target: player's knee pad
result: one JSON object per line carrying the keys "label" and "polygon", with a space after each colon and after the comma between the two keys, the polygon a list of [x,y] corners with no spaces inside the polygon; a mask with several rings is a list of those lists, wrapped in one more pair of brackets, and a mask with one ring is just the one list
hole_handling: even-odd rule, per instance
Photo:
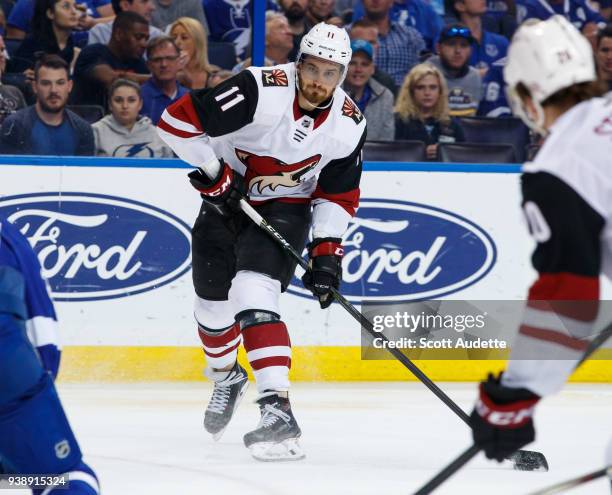
{"label": "player's knee pad", "polygon": [[241,312],[236,315],[236,321],[242,331],[245,328],[261,324],[270,323],[275,323],[280,322],[280,316],[277,314],[269,311],[253,309]]}
{"label": "player's knee pad", "polygon": [[232,285],[229,292],[229,298],[233,305],[235,314],[238,314],[248,310],[255,309],[272,312],[280,315],[279,304],[278,304],[281,291],[281,286],[280,282],[264,274],[251,271],[239,271],[232,281]]}
{"label": "player's knee pad", "polygon": [[100,495],[99,483],[95,472],[86,464],[81,461],[78,465],[73,468],[70,472],[62,473],[67,476],[69,481],[68,488],[61,484],[54,488],[50,487],[43,490],[33,490],[33,495]]}
{"label": "player's knee pad", "polygon": [[210,330],[219,330],[229,328],[234,322],[234,316],[235,312],[232,305],[229,300],[219,301],[207,300],[196,296],[194,303],[194,315],[197,322],[200,327]]}
{"label": "player's knee pad", "polygon": [[18,400],[0,407],[0,457],[9,470],[16,473],[52,473],[57,474],[67,472],[81,462],[81,451],[64,412],[50,375],[43,372],[38,383]]}

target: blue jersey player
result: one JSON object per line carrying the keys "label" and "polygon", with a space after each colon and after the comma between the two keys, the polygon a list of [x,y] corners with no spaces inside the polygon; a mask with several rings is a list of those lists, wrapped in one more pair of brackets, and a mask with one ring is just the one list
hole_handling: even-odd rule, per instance
{"label": "blue jersey player", "polygon": [[59,366],[55,312],[45,284],[41,276],[41,267],[29,243],[12,224],[0,217],[0,377],[0,472],[8,474],[23,474],[68,475],[70,488],[60,484],[57,488],[33,489],[33,495],[88,495],[100,494],[97,478],[93,470],[83,462],[79,446],[65,415],[53,382]]}

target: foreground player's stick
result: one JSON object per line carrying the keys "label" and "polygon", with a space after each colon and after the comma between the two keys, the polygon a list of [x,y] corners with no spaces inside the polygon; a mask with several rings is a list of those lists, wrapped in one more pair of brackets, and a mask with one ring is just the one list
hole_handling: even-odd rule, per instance
{"label": "foreground player's stick", "polygon": [[473,445],[461,454],[433,478],[418,490],[414,495],[428,495],[434,491],[435,489],[449,478],[474,457],[480,451],[480,447]]}
{"label": "foreground player's stick", "polygon": [[554,485],[531,493],[530,495],[554,495],[599,478],[606,476],[606,475],[612,478],[612,466],[598,470]]}
{"label": "foreground player's stick", "polygon": [[[432,392],[469,426],[469,415],[464,411],[449,397],[405,355],[396,348],[385,346],[386,350],[390,353],[407,368]],[[245,214],[257,225],[269,234],[304,270],[310,270],[307,262],[254,208],[250,206],[246,200],[242,198],[240,205]],[[537,470],[548,471],[548,464],[544,455],[538,452],[533,451],[519,450],[509,458],[514,464],[514,468],[518,470],[532,471]],[[375,331],[373,324],[333,287],[331,291],[335,300],[353,316],[370,335],[388,342],[388,338],[381,333]]]}
{"label": "foreground player's stick", "polygon": [[[473,444],[465,452],[443,469],[420,489],[415,495],[427,495],[458,471],[466,464],[480,451],[479,447]],[[549,495],[578,485],[607,474],[612,477],[612,466],[553,486],[549,488],[530,495]],[[576,365],[574,369],[578,368],[601,346],[612,336],[612,323],[610,323],[590,344],[580,360]],[[512,458],[521,452],[521,450],[509,457]]]}

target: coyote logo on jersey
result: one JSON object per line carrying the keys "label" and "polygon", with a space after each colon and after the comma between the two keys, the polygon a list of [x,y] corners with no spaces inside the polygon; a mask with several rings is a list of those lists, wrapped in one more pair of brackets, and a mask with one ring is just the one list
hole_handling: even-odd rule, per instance
{"label": "coyote logo on jersey", "polygon": [[342,108],[342,115],[346,116],[350,118],[358,125],[363,119],[363,115],[357,106],[346,96]]}
{"label": "coyote logo on jersey", "polygon": [[263,86],[267,87],[272,86],[279,86],[288,87],[288,79],[287,75],[284,70],[276,69],[270,70],[262,70],[262,82]]}
{"label": "coyote logo on jersey", "polygon": [[261,156],[239,149],[235,149],[236,156],[247,168],[245,176],[249,191],[253,186],[257,186],[257,191],[261,194],[264,189],[268,186],[273,192],[278,186],[291,187],[295,187],[299,185],[304,175],[315,168],[318,164],[321,158],[320,153],[296,163],[289,164],[270,156]]}

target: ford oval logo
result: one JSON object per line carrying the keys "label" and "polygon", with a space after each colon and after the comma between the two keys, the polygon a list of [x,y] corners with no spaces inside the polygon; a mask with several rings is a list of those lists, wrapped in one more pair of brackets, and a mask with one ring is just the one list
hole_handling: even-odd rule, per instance
{"label": "ford oval logo", "polygon": [[128,296],[157,288],[176,279],[190,269],[190,228],[183,222],[167,212],[143,203],[116,197],[85,193],[54,192],[2,197],[0,201],[0,213],[17,226],[28,239],[37,254],[43,269],[43,274],[49,281],[54,299],[60,301],[98,300]]}
{"label": "ford oval logo", "polygon": [[[344,246],[342,294],[351,302],[360,303],[364,300],[383,302],[411,301],[438,298],[461,290],[479,281],[490,271],[496,260],[496,247],[491,237],[479,226],[467,219],[451,212],[421,204],[390,200],[374,199],[362,199],[357,215],[351,222],[343,239]],[[298,279],[304,271],[299,269],[289,288],[290,293],[312,297]]]}

